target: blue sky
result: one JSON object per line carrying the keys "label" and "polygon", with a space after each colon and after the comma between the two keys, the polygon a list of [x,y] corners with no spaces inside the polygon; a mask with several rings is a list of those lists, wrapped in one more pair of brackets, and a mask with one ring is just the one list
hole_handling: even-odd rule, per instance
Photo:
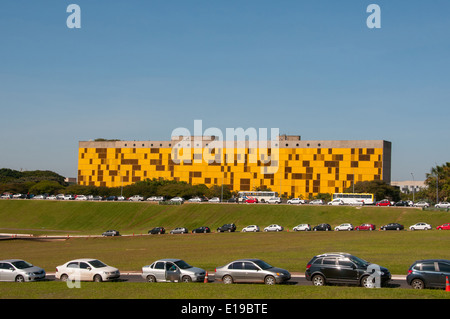
{"label": "blue sky", "polygon": [[[449,135],[450,4],[447,0],[423,1],[338,1],[198,0],[120,1],[80,0],[26,1],[17,0],[0,2],[0,108],[2,119],[0,130],[0,166],[20,170],[48,169],[69,177],[76,177],[78,141],[99,138],[130,140],[168,140],[174,128],[183,127],[193,131],[194,120],[203,120],[203,128],[216,127],[225,132],[225,128],[279,128],[282,134],[301,135],[303,140],[387,140],[392,142],[392,180],[410,180],[413,172],[416,180],[422,180],[431,167],[450,161]],[[73,2],[81,7],[81,29],[68,29],[66,7]],[[368,29],[366,7],[373,2],[381,7],[381,29]]]}

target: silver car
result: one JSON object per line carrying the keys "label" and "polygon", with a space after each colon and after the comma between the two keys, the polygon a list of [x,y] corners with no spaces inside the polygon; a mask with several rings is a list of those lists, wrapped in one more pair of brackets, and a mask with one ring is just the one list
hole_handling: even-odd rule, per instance
{"label": "silver car", "polygon": [[149,265],[142,267],[142,274],[141,276],[149,282],[199,282],[204,281],[207,272],[203,269],[191,266],[184,261],[180,259],[162,259],[156,261]]}
{"label": "silver car", "polygon": [[270,285],[286,282],[291,279],[291,274],[286,270],[274,267],[259,259],[239,259],[231,262],[224,266],[216,268],[215,275],[215,280],[228,284],[242,282],[264,283]]}
{"label": "silver car", "polygon": [[0,260],[0,281],[14,281],[18,282],[44,280],[46,275],[44,269],[33,265],[23,260],[17,259],[11,259],[7,260]]}
{"label": "silver car", "polygon": [[184,227],[178,227],[170,231],[170,234],[186,234],[188,233],[188,229]]}

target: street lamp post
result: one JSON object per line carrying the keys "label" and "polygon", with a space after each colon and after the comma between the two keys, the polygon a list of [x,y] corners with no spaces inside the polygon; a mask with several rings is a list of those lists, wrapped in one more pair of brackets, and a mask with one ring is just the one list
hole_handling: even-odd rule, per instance
{"label": "street lamp post", "polygon": [[415,184],[414,177],[413,173],[411,173],[413,180],[413,204],[415,200]]}

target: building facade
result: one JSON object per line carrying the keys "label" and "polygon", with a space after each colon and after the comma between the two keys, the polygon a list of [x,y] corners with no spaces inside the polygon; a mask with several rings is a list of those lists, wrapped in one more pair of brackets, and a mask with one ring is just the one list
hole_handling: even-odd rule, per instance
{"label": "building facade", "polygon": [[244,191],[259,188],[268,188],[286,197],[301,197],[306,198],[322,193],[331,193],[340,192],[359,181],[382,180],[390,184],[391,166],[391,142],[381,140],[329,141],[302,141],[299,136],[288,136],[284,135],[273,141],[254,142],[250,141],[220,141],[212,137],[174,137],[169,141],[79,141],[78,172],[78,184],[111,187],[119,187],[147,179],[160,178],[187,182],[191,184],[204,184],[209,187],[213,185],[226,185],[233,191]]}

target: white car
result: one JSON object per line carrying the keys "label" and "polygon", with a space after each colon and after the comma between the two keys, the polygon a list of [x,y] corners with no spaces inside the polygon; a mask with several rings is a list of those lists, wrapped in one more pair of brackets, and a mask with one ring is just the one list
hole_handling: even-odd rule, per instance
{"label": "white car", "polygon": [[430,206],[429,203],[428,203],[424,201],[420,201],[416,203],[415,202],[414,207],[428,207]]}
{"label": "white car", "polygon": [[289,199],[287,202],[287,204],[306,204],[307,202],[306,200],[298,198],[292,198],[294,199]]}
{"label": "white car", "polygon": [[175,197],[169,200],[172,202],[182,202],[180,203],[184,202],[184,198],[179,197]]}
{"label": "white car", "polygon": [[217,203],[221,202],[219,201],[221,200],[217,197],[216,197],[209,199],[208,202]]}
{"label": "white car", "polygon": [[190,202],[202,202],[202,199],[198,197],[195,197],[188,200]]}
{"label": "white car", "polygon": [[448,202],[440,202],[434,206],[436,207],[434,208],[450,208],[450,203]]}
{"label": "white car", "polygon": [[277,231],[275,232],[282,231],[285,229],[283,227],[277,224],[274,224],[270,225],[264,228],[264,231],[266,232]]}
{"label": "white car", "polygon": [[414,225],[412,225],[408,228],[413,231],[416,230],[431,230],[432,228],[433,227],[429,224],[423,222],[419,222]]}
{"label": "white car", "polygon": [[319,199],[315,199],[317,200],[313,200],[309,202],[309,204],[316,205],[322,205],[324,204],[323,200]]}
{"label": "white car", "polygon": [[259,226],[255,225],[250,225],[242,229],[242,232],[259,232],[260,230]]}
{"label": "white car", "polygon": [[292,229],[295,231],[311,231],[311,227],[310,224],[300,224],[296,226]]}
{"label": "white car", "polygon": [[88,200],[87,196],[83,195],[76,195],[78,196],[74,199],[76,200],[83,201]]}
{"label": "white car", "polygon": [[45,198],[48,200],[55,200],[58,198],[54,195],[51,195]]}
{"label": "white car", "polygon": [[350,231],[354,229],[353,225],[349,223],[344,223],[337,226],[336,226],[334,230],[337,231]]}
{"label": "white car", "polygon": [[100,261],[96,259],[86,258],[80,259],[72,260],[62,265],[56,267],[55,279],[56,278],[62,281],[72,280],[73,281],[93,281],[97,282],[114,280],[120,278],[120,273],[118,269],[107,265]]}
{"label": "white car", "polygon": [[335,199],[329,202],[328,201],[328,205],[344,205],[344,202],[340,199]]}
{"label": "white car", "polygon": [[143,201],[144,199],[142,196],[138,195],[134,195],[132,196],[127,200],[132,201]]}
{"label": "white car", "polygon": [[282,200],[281,202],[281,198],[277,197],[273,197],[273,198],[268,199],[266,202],[270,204],[272,203],[275,204],[281,204]]}
{"label": "white car", "polygon": [[63,199],[66,200],[73,200],[76,198],[72,195],[64,195]]}
{"label": "white car", "polygon": [[44,195],[37,195],[35,196],[31,199],[40,200],[46,199],[46,196]]}

